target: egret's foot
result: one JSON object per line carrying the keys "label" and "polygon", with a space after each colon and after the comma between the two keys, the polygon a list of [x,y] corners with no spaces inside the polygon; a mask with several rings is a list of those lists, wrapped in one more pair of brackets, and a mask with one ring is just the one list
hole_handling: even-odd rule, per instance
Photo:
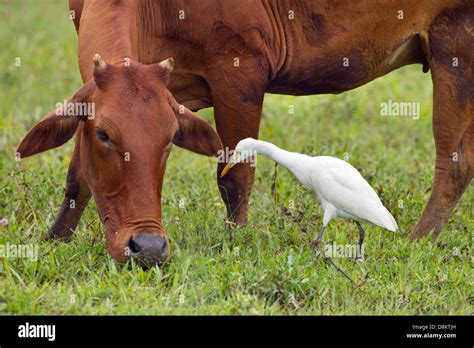
{"label": "egret's foot", "polygon": [[354,258],[357,261],[362,261],[364,259],[365,255],[363,247],[364,246],[358,245],[356,252],[356,254]]}
{"label": "egret's foot", "polygon": [[321,240],[317,239],[315,239],[310,242],[310,243],[312,247],[319,247],[321,244]]}
{"label": "egret's foot", "polygon": [[323,236],[323,231],[324,233],[325,226],[322,226],[322,227],[319,234],[317,238],[311,242],[311,245],[314,247],[319,247],[321,244]]}

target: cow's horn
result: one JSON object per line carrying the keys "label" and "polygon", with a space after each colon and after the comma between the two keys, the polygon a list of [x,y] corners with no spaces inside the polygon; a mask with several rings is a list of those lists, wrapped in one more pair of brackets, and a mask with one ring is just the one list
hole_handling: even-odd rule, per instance
{"label": "cow's horn", "polygon": [[102,57],[98,54],[95,54],[94,58],[93,56],[94,68],[94,72],[97,73],[103,72],[106,69],[107,65],[101,58]]}
{"label": "cow's horn", "polygon": [[173,58],[169,58],[159,63],[160,66],[165,69],[170,73],[173,71],[174,64],[174,60]]}

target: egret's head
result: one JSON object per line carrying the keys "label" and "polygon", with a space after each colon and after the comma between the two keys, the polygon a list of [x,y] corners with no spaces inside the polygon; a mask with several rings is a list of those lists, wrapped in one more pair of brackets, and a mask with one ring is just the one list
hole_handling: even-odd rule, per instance
{"label": "egret's head", "polygon": [[247,138],[240,141],[237,145],[231,157],[230,158],[228,163],[221,173],[221,178],[234,166],[239,163],[244,163],[248,161],[251,163],[255,163],[254,159],[256,158],[258,141],[252,138]]}

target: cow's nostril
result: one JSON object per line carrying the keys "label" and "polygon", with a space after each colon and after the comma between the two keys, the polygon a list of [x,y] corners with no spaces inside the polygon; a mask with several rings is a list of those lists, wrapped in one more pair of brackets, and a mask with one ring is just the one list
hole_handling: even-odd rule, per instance
{"label": "cow's nostril", "polygon": [[146,266],[158,264],[166,260],[168,256],[167,248],[167,244],[166,240],[162,237],[158,235],[145,234],[131,237],[129,241],[128,246],[130,250],[130,256],[134,257],[141,264]]}
{"label": "cow's nostril", "polygon": [[134,237],[131,237],[129,241],[129,245],[128,245],[132,256],[133,255],[138,254],[141,250],[141,249],[139,245],[134,239]]}

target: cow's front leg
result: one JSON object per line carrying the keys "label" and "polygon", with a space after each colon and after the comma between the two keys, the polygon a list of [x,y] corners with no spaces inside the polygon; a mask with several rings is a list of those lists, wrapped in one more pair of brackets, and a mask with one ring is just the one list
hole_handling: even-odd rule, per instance
{"label": "cow's front leg", "polygon": [[81,166],[79,152],[79,139],[75,147],[68,171],[65,196],[62,203],[60,212],[52,226],[45,237],[46,240],[53,239],[68,241],[72,235],[89,201],[91,194],[87,184],[84,179]]}
{"label": "cow's front leg", "polygon": [[262,103],[256,104],[247,104],[235,105],[235,108],[226,103],[215,102],[214,107],[218,134],[221,138],[226,156],[221,156],[218,163],[217,176],[218,186],[223,200],[226,206],[228,219],[232,222],[242,225],[247,222],[247,217],[248,205],[251,191],[254,180],[255,167],[250,163],[244,163],[237,165],[230,170],[228,174],[221,178],[220,175],[227,162],[229,156],[227,156],[235,147],[240,140],[250,137],[257,139],[258,137]]}
{"label": "cow's front leg", "polygon": [[239,225],[246,224],[249,199],[254,179],[255,167],[249,163],[244,163],[237,165],[230,170],[228,174],[221,178],[220,174],[227,163],[230,151],[234,149],[238,142],[246,137],[258,138],[260,120],[264,93],[263,88],[256,85],[252,86],[248,79],[239,80],[234,78],[229,85],[227,78],[211,86],[217,131],[223,143],[225,156],[219,156],[217,171],[217,181],[221,196],[226,206],[228,219]]}
{"label": "cow's front leg", "polygon": [[[451,23],[451,18],[446,18],[446,22],[434,27],[430,35],[429,49],[430,55],[430,65],[434,87],[433,128],[436,150],[436,161],[434,179],[431,196],[421,217],[409,236],[410,241],[421,238],[434,229],[432,241],[435,241],[449,217],[456,204],[468,186],[474,174],[474,109],[473,80],[474,53],[466,47],[474,47],[473,36],[463,24],[462,17],[458,18],[461,23]],[[471,15],[474,14],[474,5],[471,9]]]}

